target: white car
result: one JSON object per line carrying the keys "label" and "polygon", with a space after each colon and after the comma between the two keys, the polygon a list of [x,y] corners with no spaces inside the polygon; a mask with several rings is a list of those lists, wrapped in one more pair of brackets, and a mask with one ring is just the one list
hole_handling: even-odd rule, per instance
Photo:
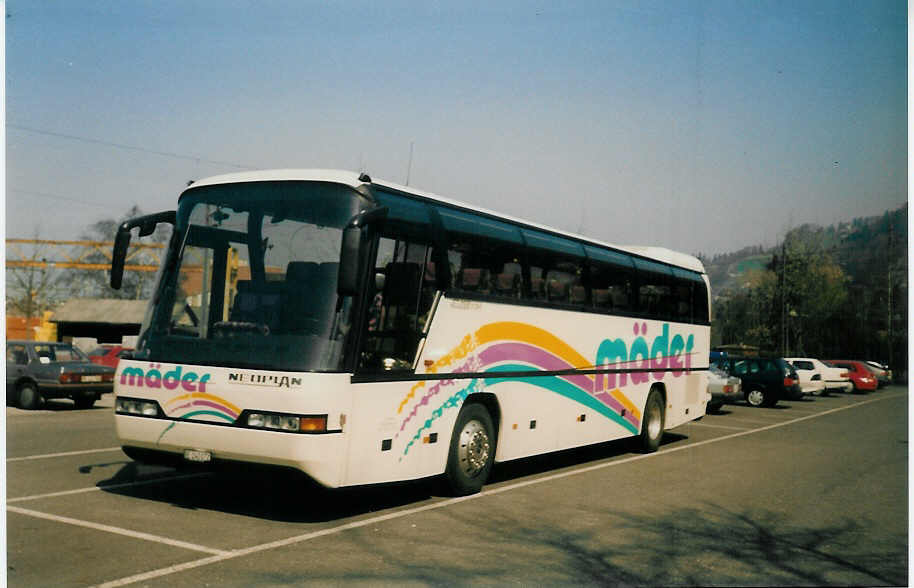
{"label": "white car", "polygon": [[888,366],[872,361],[866,361],[865,363],[867,368],[871,370],[876,377],[878,382],[878,387],[882,387],[891,383],[892,379],[892,373]]}
{"label": "white car", "polygon": [[[822,382],[822,390],[816,394],[832,391],[852,392],[854,388],[846,370],[826,363],[820,360],[812,358],[785,358],[796,370],[801,380],[801,385],[806,392],[807,386],[807,380],[811,382],[815,374],[819,375]],[[818,383],[810,386],[819,387]]]}
{"label": "white car", "polygon": [[817,370],[812,361],[808,359],[796,358],[787,359],[795,369],[798,376],[801,389],[804,394],[810,394],[816,396],[823,395],[826,391],[826,383],[820,370]]}
{"label": "white car", "polygon": [[726,401],[738,400],[742,398],[741,381],[737,376],[730,376],[727,372],[715,365],[711,365],[709,369],[708,378],[708,390],[712,397],[707,405],[706,412],[711,413],[716,413]]}

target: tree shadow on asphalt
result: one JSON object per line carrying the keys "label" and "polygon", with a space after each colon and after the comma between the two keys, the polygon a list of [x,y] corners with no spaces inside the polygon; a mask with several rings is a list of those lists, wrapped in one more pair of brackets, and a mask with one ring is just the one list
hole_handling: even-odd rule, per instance
{"label": "tree shadow on asphalt", "polygon": [[[431,546],[426,535],[413,538],[423,557],[403,548],[402,542],[379,542],[371,529],[353,529],[350,536],[368,561],[378,560],[384,565],[366,565],[344,577],[346,582],[451,584],[500,583],[535,583],[539,585],[798,585],[904,585],[907,580],[907,537],[881,540],[868,536],[874,525],[865,520],[844,519],[830,524],[803,525],[781,514],[759,508],[733,509],[707,502],[688,509],[660,513],[651,505],[620,504],[617,508],[582,507],[580,497],[560,498],[517,516],[505,509],[488,509],[482,518],[479,509],[458,507],[435,511],[444,518]],[[232,471],[170,470],[127,462],[112,479],[99,483],[101,490],[138,499],[167,503],[178,508],[212,510],[277,521],[307,523],[326,522],[406,507],[443,495],[438,480],[431,480],[326,491],[299,473],[255,467]],[[630,441],[618,441],[502,464],[493,473],[492,482],[504,482],[604,460],[633,456]],[[687,437],[666,433],[664,445],[678,443]],[[497,553],[476,548],[481,545],[498,545]],[[341,580],[339,576],[327,576],[328,582]],[[565,522],[574,519],[574,530]]]}
{"label": "tree shadow on asphalt", "polygon": [[[804,527],[789,522],[782,516],[767,510],[730,510],[715,504],[705,504],[699,507],[658,515],[576,510],[573,518],[591,523],[575,525],[584,531],[572,531],[550,523],[549,510],[517,519],[498,509],[480,519],[477,511],[450,509],[442,514],[449,519],[440,524],[449,531],[436,541],[435,550],[422,559],[392,548],[362,532],[361,550],[367,558],[376,557],[402,574],[366,574],[345,579],[373,582],[428,582],[432,584],[535,583],[539,585],[720,586],[760,585],[767,586],[820,585],[905,585],[907,578],[907,544],[902,537],[893,545],[872,547],[865,534],[870,524],[847,519],[839,524]],[[498,545],[498,554],[479,551],[474,556],[465,538],[472,537],[472,545]],[[551,514],[551,520],[561,519],[561,514]]]}
{"label": "tree shadow on asphalt", "polygon": [[[306,523],[327,522],[412,505],[438,497],[450,497],[440,478],[335,489],[325,489],[299,471],[249,464],[234,464],[230,467],[209,469],[189,467],[176,469],[143,465],[128,460],[112,477],[97,484],[104,492],[167,503],[180,508],[212,510],[277,521]],[[488,483],[506,482],[526,477],[558,472],[572,467],[614,458],[639,455],[632,452],[636,440],[625,439],[496,464]],[[662,441],[663,446],[681,442],[689,437],[666,431]],[[92,470],[93,464],[79,467],[82,474]],[[96,464],[110,466],[114,463]]]}

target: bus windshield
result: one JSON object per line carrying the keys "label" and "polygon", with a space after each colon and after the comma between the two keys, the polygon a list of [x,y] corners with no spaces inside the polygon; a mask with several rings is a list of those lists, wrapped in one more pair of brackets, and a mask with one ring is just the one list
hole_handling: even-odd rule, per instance
{"label": "bus windshield", "polygon": [[176,229],[155,298],[153,312],[140,338],[138,356],[154,361],[289,371],[341,371],[343,364],[343,351],[350,328],[352,297],[337,297],[337,282],[343,227],[367,202],[351,188],[331,183],[274,181],[212,185],[189,189],[179,201]]}

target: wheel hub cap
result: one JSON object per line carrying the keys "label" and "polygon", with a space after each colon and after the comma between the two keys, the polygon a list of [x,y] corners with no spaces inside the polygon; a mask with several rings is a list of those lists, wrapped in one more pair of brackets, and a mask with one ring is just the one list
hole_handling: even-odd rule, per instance
{"label": "wheel hub cap", "polygon": [[476,475],[483,470],[488,461],[490,450],[490,440],[480,421],[472,420],[466,424],[461,432],[458,453],[459,463],[465,474],[471,477]]}

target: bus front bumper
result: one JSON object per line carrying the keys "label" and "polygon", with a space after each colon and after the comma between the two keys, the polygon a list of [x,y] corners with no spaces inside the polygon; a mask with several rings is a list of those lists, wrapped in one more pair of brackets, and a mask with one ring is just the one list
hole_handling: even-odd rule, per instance
{"label": "bus front bumper", "polygon": [[342,486],[345,472],[346,437],[341,431],[318,434],[289,433],[201,423],[116,414],[115,420],[117,435],[128,456],[139,461],[168,465],[197,464],[201,465],[238,462],[269,465],[295,469],[304,473],[323,486],[332,488]]}

